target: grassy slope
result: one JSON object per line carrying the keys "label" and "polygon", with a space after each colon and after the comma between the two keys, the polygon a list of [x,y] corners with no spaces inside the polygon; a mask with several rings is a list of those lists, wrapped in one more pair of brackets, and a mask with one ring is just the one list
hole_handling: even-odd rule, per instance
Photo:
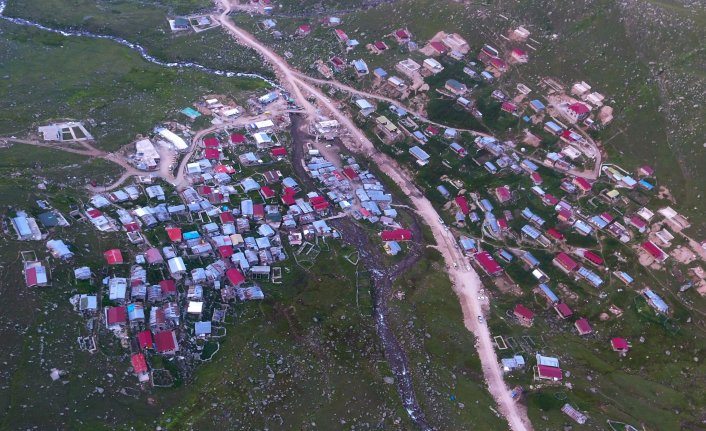
{"label": "grassy slope", "polygon": [[118,2],[81,0],[9,0],[6,15],[21,17],[41,22],[47,25],[60,28],[64,27],[79,28],[102,34],[116,35],[145,46],[151,54],[160,59],[171,61],[177,60],[197,62],[210,67],[227,70],[254,72],[265,74],[271,73],[252,49],[235,46],[227,35],[218,28],[197,34],[189,32],[171,32],[167,19],[178,15],[199,12],[210,13],[213,9],[213,2],[206,0],[169,0],[154,2],[147,2],[132,0]]}
{"label": "grassy slope", "polygon": [[190,104],[203,94],[215,93],[239,96],[245,91],[258,89],[263,85],[260,81],[218,78],[198,73],[158,67],[142,60],[137,53],[109,41],[101,41],[79,38],[66,38],[32,29],[20,27],[2,22],[0,26],[4,34],[0,40],[0,75],[3,79],[0,95],[6,106],[0,114],[0,133],[21,135],[34,124],[56,118],[94,119],[100,126],[90,129],[102,149],[114,150],[133,139],[136,134],[148,131],[177,109]]}

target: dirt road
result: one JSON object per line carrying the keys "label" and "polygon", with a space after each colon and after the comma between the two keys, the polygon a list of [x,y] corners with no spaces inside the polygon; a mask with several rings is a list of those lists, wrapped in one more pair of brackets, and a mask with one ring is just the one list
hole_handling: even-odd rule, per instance
{"label": "dirt road", "polygon": [[430,226],[437,240],[438,246],[449,267],[449,274],[462,306],[465,326],[477,336],[476,348],[479,354],[489,391],[498,404],[498,409],[508,422],[510,428],[515,431],[532,429],[526,414],[511,398],[509,390],[503,379],[489,330],[485,323],[479,323],[477,316],[482,314],[481,305],[477,298],[482,285],[478,276],[465,262],[464,258],[456,248],[454,240],[443,224],[438,214],[431,204],[404,173],[403,169],[392,159],[377,151],[362,131],[323,94],[315,87],[299,77],[281,57],[256,39],[253,35],[237,27],[228,16],[232,9],[229,0],[217,0],[224,10],[215,19],[241,43],[256,50],[271,64],[284,86],[304,109],[309,119],[316,118],[317,110],[306,98],[305,93],[315,98],[320,109],[324,110],[341,124],[342,128],[347,129],[351,138],[343,141],[352,151],[365,154],[402,189],[411,199],[417,212]]}

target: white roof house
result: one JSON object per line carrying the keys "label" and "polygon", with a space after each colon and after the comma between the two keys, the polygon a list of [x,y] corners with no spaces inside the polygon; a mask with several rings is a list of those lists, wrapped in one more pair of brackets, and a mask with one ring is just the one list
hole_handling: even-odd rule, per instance
{"label": "white roof house", "polygon": [[186,267],[184,262],[182,258],[178,256],[173,258],[169,259],[168,264],[170,272],[172,275],[176,274],[180,274],[186,272]]}
{"label": "white roof house", "polygon": [[156,129],[157,133],[165,139],[175,147],[178,151],[182,151],[188,149],[188,146],[184,139],[180,137],[171,131],[165,128]]}

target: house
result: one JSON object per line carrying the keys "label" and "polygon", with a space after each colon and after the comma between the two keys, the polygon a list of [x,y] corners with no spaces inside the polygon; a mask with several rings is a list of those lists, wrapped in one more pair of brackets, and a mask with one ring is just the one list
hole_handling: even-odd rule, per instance
{"label": "house", "polygon": [[48,250],[52,256],[59,259],[66,260],[71,259],[74,255],[74,253],[70,251],[67,245],[61,240],[51,240],[46,243]]}
{"label": "house", "polygon": [[340,41],[344,42],[348,41],[349,37],[348,36],[343,30],[339,29],[334,29],[334,32],[337,37]]}
{"label": "house", "polygon": [[406,29],[400,29],[396,31],[393,34],[397,42],[401,44],[405,44],[411,41],[412,36],[410,32]]}
{"label": "house", "polygon": [[526,63],[528,60],[528,56],[527,52],[523,50],[518,48],[515,48],[511,50],[510,54],[510,58],[514,61],[518,63]]}
{"label": "house", "polygon": [[414,146],[409,149],[409,153],[413,155],[417,160],[417,163],[421,165],[426,165],[429,161],[430,157],[431,156],[419,147],[418,146]]}
{"label": "house", "polygon": [[581,318],[576,321],[574,325],[581,336],[586,335],[592,333],[592,328],[587,319],[585,318]]}
{"label": "house", "polygon": [[543,112],[546,108],[546,106],[539,100],[535,99],[535,100],[530,101],[530,108],[535,112],[540,113],[538,112]]}
{"label": "house", "polygon": [[368,74],[369,70],[367,64],[364,60],[360,59],[352,61],[352,64],[358,76],[363,76]]}
{"label": "house", "polygon": [[33,287],[37,286],[41,287],[49,285],[48,284],[47,268],[39,261],[25,262],[24,269],[25,282],[27,287]]}
{"label": "house", "polygon": [[524,368],[525,364],[524,357],[520,355],[516,355],[511,358],[501,358],[502,367],[504,372],[510,372],[516,369]]}
{"label": "house", "polygon": [[441,41],[448,49],[452,51],[456,51],[464,55],[468,53],[470,49],[469,45],[465,39],[455,32],[451,34],[447,34]]}
{"label": "house", "polygon": [[641,293],[651,307],[652,307],[658,312],[664,314],[668,314],[669,308],[665,301],[658,295],[648,288],[646,288],[641,291]]}
{"label": "house", "polygon": [[668,254],[667,254],[660,248],[651,241],[647,240],[649,241],[642,242],[641,247],[651,255],[657,262],[662,263],[668,258]]}
{"label": "house", "polygon": [[384,249],[388,255],[394,256],[398,254],[401,250],[401,247],[397,241],[388,241],[383,244]]}
{"label": "house", "polygon": [[584,193],[589,191],[593,188],[590,182],[584,178],[580,177],[576,177],[573,179],[573,183],[577,186],[580,191]]}
{"label": "house", "polygon": [[573,312],[567,304],[563,303],[559,303],[554,306],[555,311],[556,311],[560,318],[565,319],[570,318],[573,314]]}
{"label": "house", "polygon": [[381,234],[381,239],[384,241],[410,241],[412,238],[412,232],[407,229],[394,229],[396,230],[383,231]]}
{"label": "house", "polygon": [[365,99],[357,99],[355,102],[356,106],[360,109],[361,116],[362,115],[366,117],[373,113],[375,111],[375,107],[368,101]]}
{"label": "house", "polygon": [[438,55],[442,55],[447,53],[448,52],[448,48],[442,43],[437,41],[433,41],[429,43],[429,47],[434,54]]}
{"label": "house", "polygon": [[611,339],[610,343],[613,351],[618,352],[622,356],[628,353],[630,349],[630,345],[627,340],[623,338],[616,337]]}
{"label": "house", "polygon": [[123,257],[121,251],[118,249],[112,249],[105,252],[104,251],[104,256],[106,260],[109,265],[114,265],[123,264]]}
{"label": "house", "polygon": [[246,280],[242,273],[235,268],[231,268],[226,271],[226,277],[230,284],[234,287],[238,287]]}
{"label": "house", "polygon": [[586,104],[579,102],[569,104],[566,110],[566,113],[571,120],[575,122],[581,121],[587,118],[590,113],[590,108]]}
{"label": "house", "polygon": [[311,26],[307,24],[303,24],[298,27],[296,31],[296,35],[299,36],[303,37],[308,36],[311,32]]}
{"label": "house", "polygon": [[148,367],[144,356],[142,353],[138,353],[131,356],[131,362],[133,369],[134,374],[138,377],[139,382],[146,382],[150,379],[148,371]]}
{"label": "house", "polygon": [[508,113],[515,115],[518,111],[518,106],[510,102],[502,102],[501,106],[501,110]]}
{"label": "house", "polygon": [[559,298],[558,297],[550,288],[547,284],[543,283],[539,284],[539,291],[540,295],[544,296],[547,301],[551,304],[555,304],[559,302]]}
{"label": "house", "polygon": [[513,312],[518,321],[522,326],[529,327],[533,325],[534,312],[527,308],[521,304],[517,304],[514,309]]}
{"label": "house", "polygon": [[116,307],[107,307],[104,309],[105,317],[105,323],[107,328],[111,330],[118,330],[127,323],[127,310],[125,306],[118,306]]}
{"label": "house", "polygon": [[489,61],[490,66],[496,69],[499,73],[503,73],[507,71],[508,67],[506,62],[503,60],[499,58],[491,58]]}
{"label": "house", "polygon": [[544,130],[557,136],[561,135],[562,131],[563,132],[564,128],[560,126],[556,123],[553,121],[547,121],[544,125]]}
{"label": "house", "polygon": [[444,70],[444,67],[436,60],[432,58],[426,58],[422,64],[423,67],[434,75]]}
{"label": "house", "polygon": [[460,96],[464,95],[467,91],[467,87],[465,85],[454,79],[448,79],[445,84],[445,89],[451,92],[456,95]]}
{"label": "house", "polygon": [[498,187],[494,191],[497,199],[501,204],[505,203],[511,200],[512,199],[512,195],[509,186],[505,185],[504,186]]}
{"label": "house", "polygon": [[176,334],[173,330],[166,330],[158,333],[154,335],[154,340],[156,351],[161,354],[168,355],[172,355],[179,351],[179,346],[177,341]]}
{"label": "house", "polygon": [[186,267],[182,257],[178,256],[168,260],[168,265],[171,276],[175,278],[179,278],[186,273]]}
{"label": "house", "polygon": [[468,215],[470,211],[470,210],[467,199],[466,200],[465,196],[460,195],[454,198],[454,200],[455,204],[457,205],[459,209],[464,215]]}
{"label": "house", "polygon": [[154,345],[152,333],[150,330],[143,330],[137,334],[138,343],[141,349],[153,349]]}
{"label": "house", "polygon": [[466,149],[457,143],[455,142],[454,142],[450,144],[450,148],[460,157],[464,157],[468,154],[467,153]]}
{"label": "house", "polygon": [[374,69],[373,73],[376,78],[380,79],[384,79],[388,76],[387,72],[383,69],[378,67],[379,68]]}
{"label": "house", "polygon": [[473,256],[475,260],[480,266],[487,275],[491,276],[497,276],[504,272],[502,268],[488,252],[484,251],[483,252],[477,253]]}

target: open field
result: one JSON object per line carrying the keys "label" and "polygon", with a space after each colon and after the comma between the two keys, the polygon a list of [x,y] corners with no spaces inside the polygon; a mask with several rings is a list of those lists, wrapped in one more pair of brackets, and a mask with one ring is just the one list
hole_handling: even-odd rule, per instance
{"label": "open field", "polygon": [[213,9],[213,2],[208,0],[167,0],[147,3],[135,0],[117,2],[81,0],[77,1],[57,0],[10,0],[5,13],[9,16],[21,17],[39,22],[51,27],[81,29],[100,34],[114,35],[142,45],[155,57],[165,61],[192,61],[215,69],[259,73],[267,76],[271,73],[253,50],[233,45],[231,40],[218,28],[195,34],[191,31],[174,33],[170,30],[167,18],[201,12],[210,13]]}
{"label": "open field", "polygon": [[0,117],[0,135],[24,135],[37,124],[59,118],[94,119],[96,126],[90,128],[100,148],[110,151],[128,143],[138,134],[147,132],[178,110],[188,105],[205,93],[230,94],[237,98],[243,98],[246,92],[263,88],[264,82],[253,80],[219,78],[190,71],[182,71],[160,67],[147,63],[136,53],[113,42],[78,38],[69,38],[1,22],[0,55],[0,73],[3,77],[3,85],[0,89],[0,97],[6,101]]}

